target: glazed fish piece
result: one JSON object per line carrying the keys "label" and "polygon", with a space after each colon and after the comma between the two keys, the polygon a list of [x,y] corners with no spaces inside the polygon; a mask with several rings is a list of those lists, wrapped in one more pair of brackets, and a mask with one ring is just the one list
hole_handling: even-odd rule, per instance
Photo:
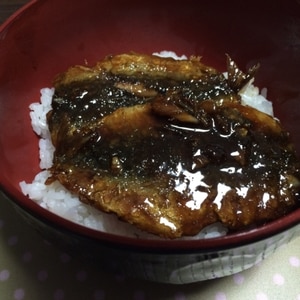
{"label": "glazed fish piece", "polygon": [[257,67],[253,68],[244,74],[228,56],[228,78],[216,70],[201,63],[199,58],[193,57],[187,60],[177,61],[173,59],[129,53],[105,58],[94,67],[76,66],[55,78],[55,94],[53,100],[53,109],[47,116],[52,141],[56,149],[48,183],[58,179],[68,190],[78,195],[80,200],[108,213],[115,213],[120,219],[130,223],[145,231],[167,238],[195,235],[207,225],[220,221],[232,231],[262,224],[286,214],[299,205],[299,164],[288,134],[277,120],[251,107],[242,105],[238,93],[253,77]]}

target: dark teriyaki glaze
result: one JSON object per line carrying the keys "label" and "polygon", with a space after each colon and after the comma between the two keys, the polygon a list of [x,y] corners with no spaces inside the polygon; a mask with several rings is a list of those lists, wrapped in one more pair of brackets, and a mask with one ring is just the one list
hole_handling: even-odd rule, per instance
{"label": "dark teriyaki glaze", "polygon": [[[250,107],[241,105],[238,92],[253,76],[253,70],[244,75],[230,59],[227,79],[215,70],[189,78],[176,78],[154,74],[146,68],[144,72],[128,73],[126,68],[120,72],[100,69],[95,76],[67,82],[56,81],[53,109],[48,115],[48,122],[53,143],[56,149],[51,175],[48,181],[58,180],[71,191],[77,194],[81,200],[107,212],[114,212],[122,219],[142,229],[161,236],[173,238],[185,235],[194,235],[207,225],[219,221],[233,231],[270,221],[284,215],[298,205],[299,183],[299,164],[288,134],[275,119]],[[160,68],[165,59],[160,59]],[[134,61],[139,55],[130,57]],[[152,63],[151,57],[145,57]]]}

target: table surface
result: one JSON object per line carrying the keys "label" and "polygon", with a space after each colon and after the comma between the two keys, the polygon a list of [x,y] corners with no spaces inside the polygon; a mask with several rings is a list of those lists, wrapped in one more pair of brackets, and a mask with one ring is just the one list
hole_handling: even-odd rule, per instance
{"label": "table surface", "polygon": [[[254,267],[236,275],[210,281],[181,286],[173,285],[167,285],[114,276],[103,272],[97,268],[85,265],[48,243],[18,216],[9,202],[1,196],[0,201],[0,300],[7,300],[11,299],[20,300],[26,299],[31,300],[65,300],[70,299],[75,300],[88,299],[95,300],[118,299],[147,300],[155,299],[190,300],[194,299],[217,300],[275,300],[300,300],[300,237],[277,250],[271,257]],[[0,0],[0,23],[4,22],[11,14],[28,1],[20,0]]]}

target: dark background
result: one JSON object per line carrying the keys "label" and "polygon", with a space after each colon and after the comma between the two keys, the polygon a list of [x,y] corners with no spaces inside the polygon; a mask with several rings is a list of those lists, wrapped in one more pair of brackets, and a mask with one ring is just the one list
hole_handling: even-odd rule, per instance
{"label": "dark background", "polygon": [[19,8],[28,2],[30,1],[28,0],[0,0],[0,24],[1,24],[12,14]]}

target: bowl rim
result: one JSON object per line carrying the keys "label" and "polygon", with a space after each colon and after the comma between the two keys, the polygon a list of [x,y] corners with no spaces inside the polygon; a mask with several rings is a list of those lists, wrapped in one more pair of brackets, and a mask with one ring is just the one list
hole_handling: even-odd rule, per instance
{"label": "bowl rim", "polygon": [[[137,239],[129,237],[114,235],[116,234],[102,232],[98,230],[89,228],[66,219],[43,208],[23,194],[20,190],[16,190],[8,180],[4,179],[2,183],[0,178],[0,190],[11,202],[19,207],[25,212],[38,220],[43,222],[49,226],[53,226],[57,229],[79,237],[86,238],[97,242],[137,251],[148,252],[170,252],[174,253],[191,252],[205,252],[232,248],[260,241],[266,239],[283,232],[287,231],[300,225],[300,207],[292,212],[276,220],[254,229],[234,233],[221,237],[207,239],[191,240],[146,239],[142,238]],[[5,32],[14,21],[18,18],[32,6],[40,1],[38,0],[30,0],[5,20],[0,26],[0,33]]]}
{"label": "bowl rim", "polygon": [[7,18],[3,21],[5,22],[0,23],[0,33],[1,33],[7,28],[19,17],[30,7],[36,3],[40,2],[38,1],[40,0],[29,0],[28,2],[24,4],[20,7]]}

